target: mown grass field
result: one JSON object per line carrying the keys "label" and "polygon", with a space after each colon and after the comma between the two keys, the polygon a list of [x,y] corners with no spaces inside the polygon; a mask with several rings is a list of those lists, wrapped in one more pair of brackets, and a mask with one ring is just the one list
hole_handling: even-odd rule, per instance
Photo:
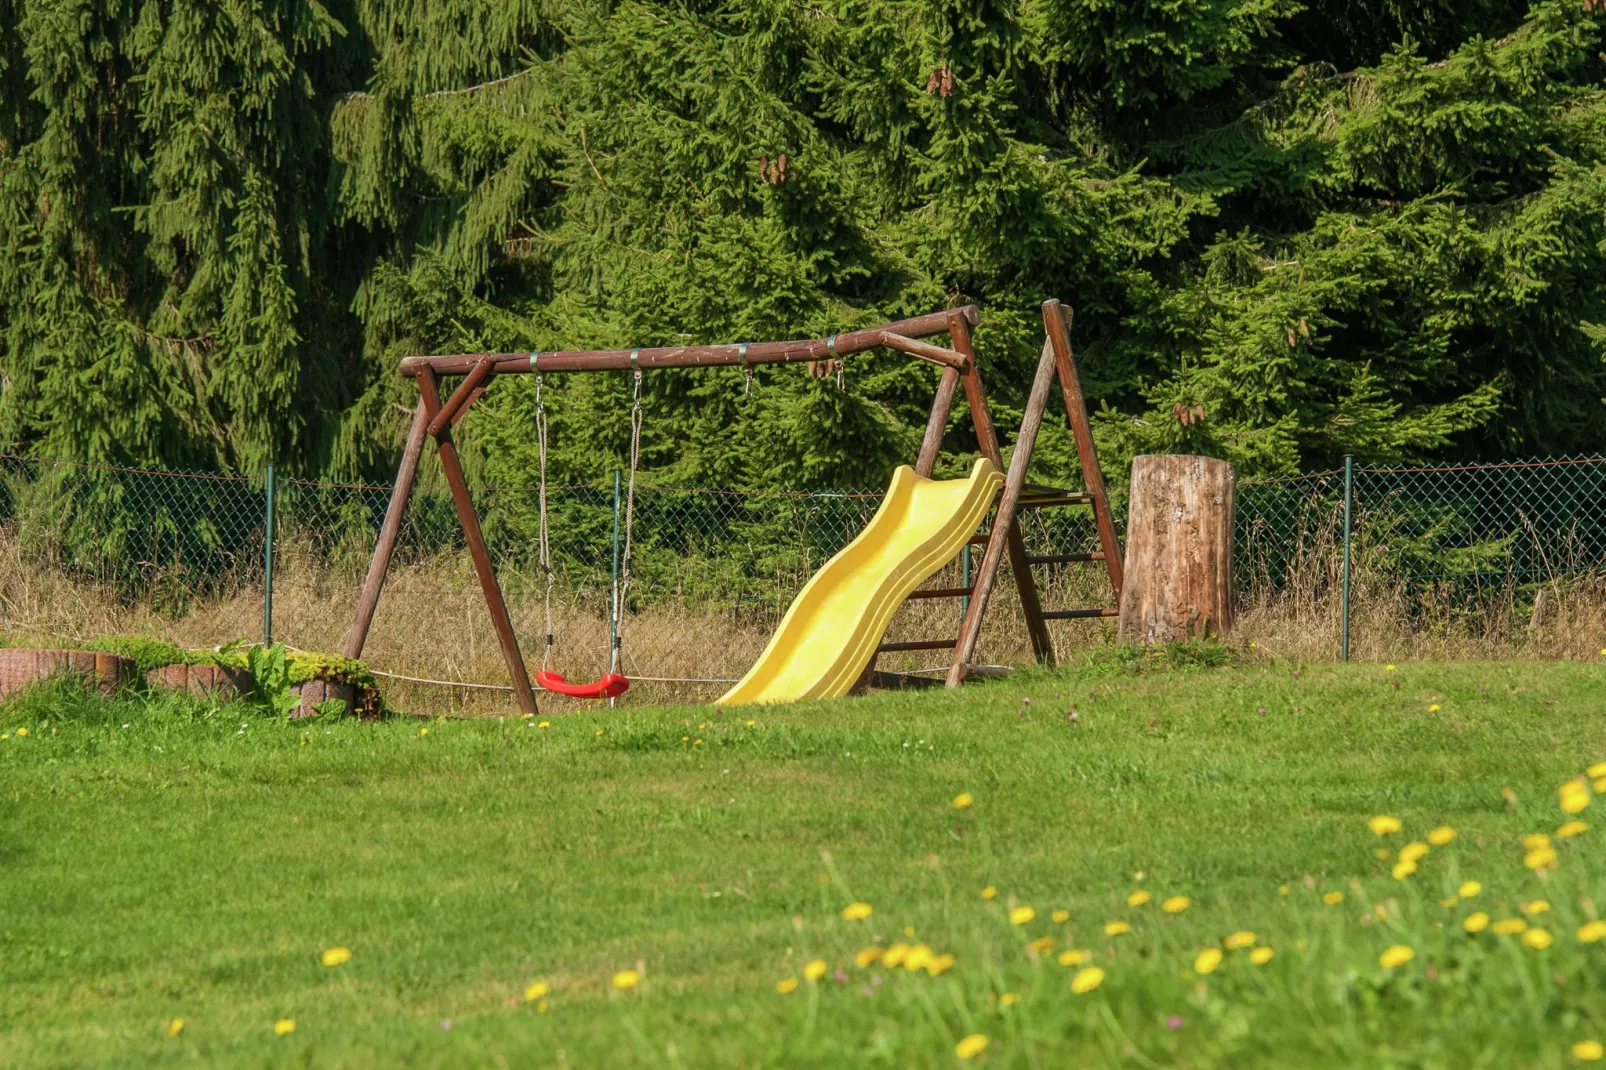
{"label": "mown grass field", "polygon": [[[283,723],[235,706],[38,691],[0,709],[0,1065],[585,1066],[958,1065],[964,1037],[987,1038],[971,1066],[1574,1066],[1576,1043],[1606,1039],[1606,944],[1577,937],[1606,899],[1605,827],[1553,842],[1555,862],[1527,869],[1522,837],[1563,825],[1556,787],[1606,755],[1606,665],[1465,663],[1240,667],[1136,674],[1105,665],[941,692],[750,710],[666,708],[517,722]],[[901,943],[955,957],[946,971],[855,964],[861,950]],[[1442,825],[1457,831],[1398,880],[1391,873],[1402,847]],[[1543,938],[1463,929],[1477,911],[1546,931]],[[1241,929],[1275,954],[1257,965],[1247,947],[1198,958]],[[1399,818],[1401,832],[1376,836],[1367,823],[1378,814]],[[1388,968],[1379,957],[1399,944],[1412,958]],[[344,965],[320,964],[329,947],[352,950]],[[840,916],[855,901],[874,909],[857,921]],[[1158,907],[1174,895],[1191,901],[1176,915]],[[632,990],[612,987],[626,969],[640,978]]]}

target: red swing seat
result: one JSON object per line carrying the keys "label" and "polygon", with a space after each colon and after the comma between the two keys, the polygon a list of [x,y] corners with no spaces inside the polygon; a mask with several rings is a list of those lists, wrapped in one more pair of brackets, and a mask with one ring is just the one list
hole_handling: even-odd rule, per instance
{"label": "red swing seat", "polygon": [[546,691],[583,699],[603,699],[616,697],[626,692],[631,685],[627,676],[609,672],[593,683],[569,683],[562,674],[542,670],[536,673],[537,684]]}

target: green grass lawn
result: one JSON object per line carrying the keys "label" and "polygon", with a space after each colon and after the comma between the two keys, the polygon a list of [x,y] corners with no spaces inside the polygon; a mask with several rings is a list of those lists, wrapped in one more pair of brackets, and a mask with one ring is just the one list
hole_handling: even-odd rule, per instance
{"label": "green grass lawn", "polygon": [[[1606,754],[1606,665],[1467,663],[1201,669],[1140,675],[1098,666],[968,688],[765,709],[657,708],[525,722],[281,722],[232,706],[35,691],[0,712],[0,1065],[38,1067],[90,1064],[623,1066],[954,1065],[962,1037],[988,1038],[976,1063],[994,1066],[1573,1066],[1575,1042],[1606,1036],[1606,943],[1580,943],[1575,933],[1606,900],[1605,828],[1556,842],[1557,869],[1525,869],[1522,836],[1560,826],[1557,786]],[[855,964],[861,949],[902,943],[956,956],[946,973]],[[1462,931],[1470,913],[1521,919],[1521,904],[1543,898],[1550,910],[1527,918],[1555,941]],[[1240,948],[1206,974],[1196,956],[1241,929],[1276,955],[1259,966]],[[1444,824],[1458,831],[1398,881],[1389,873],[1401,846]],[[1078,994],[1071,981],[1090,965],[1104,971],[1100,986]],[[1392,944],[1412,948],[1413,960],[1389,969],[1378,958]],[[1374,836],[1369,817],[1397,816],[1402,833]],[[326,968],[321,953],[348,946],[350,962]],[[841,918],[852,902],[872,904],[868,919]],[[1192,900],[1179,915],[1158,909],[1172,895]],[[639,973],[635,989],[612,988],[621,970]],[[1462,902],[1455,890],[1470,878],[1484,890]],[[551,988],[542,1001],[522,998],[538,980]],[[1030,922],[1011,924],[1014,906],[1035,908]]]}

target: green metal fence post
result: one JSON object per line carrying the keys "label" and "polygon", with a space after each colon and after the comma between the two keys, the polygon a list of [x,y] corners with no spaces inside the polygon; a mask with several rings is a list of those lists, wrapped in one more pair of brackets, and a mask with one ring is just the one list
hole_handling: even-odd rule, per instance
{"label": "green metal fence post", "polygon": [[1346,454],[1344,468],[1343,541],[1341,607],[1341,660],[1347,662],[1350,654],[1351,549],[1354,474],[1353,455]]}
{"label": "green metal fence post", "polygon": [[622,612],[620,601],[621,539],[621,470],[616,468],[613,474],[612,573],[612,593],[610,611],[610,647],[609,672],[617,672],[620,658],[620,619]]}
{"label": "green metal fence post", "polygon": [[265,480],[264,592],[263,623],[263,643],[268,646],[272,646],[272,617],[274,548],[276,528],[275,517],[275,484],[274,469],[271,464],[266,467]]}
{"label": "green metal fence post", "polygon": [[[961,551],[961,565],[962,579],[961,586],[967,588],[972,587],[972,564],[971,547],[967,543]],[[967,594],[961,598],[960,616],[961,622],[968,611],[970,598]]]}

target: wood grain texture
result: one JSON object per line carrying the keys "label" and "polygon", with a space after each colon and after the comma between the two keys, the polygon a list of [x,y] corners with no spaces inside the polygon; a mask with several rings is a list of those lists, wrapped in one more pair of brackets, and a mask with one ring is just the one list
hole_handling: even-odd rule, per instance
{"label": "wood grain texture", "polygon": [[1228,462],[1199,456],[1143,455],[1133,459],[1124,582],[1119,629],[1122,641],[1150,644],[1179,641],[1208,634],[1225,635],[1231,630],[1233,615],[1232,553],[1234,532],[1235,472]]}

